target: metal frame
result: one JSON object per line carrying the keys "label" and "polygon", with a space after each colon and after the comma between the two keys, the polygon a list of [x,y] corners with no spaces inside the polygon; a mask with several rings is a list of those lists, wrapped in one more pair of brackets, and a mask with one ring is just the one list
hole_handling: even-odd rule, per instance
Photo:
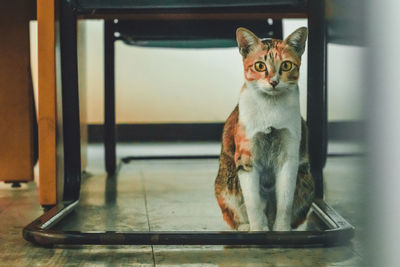
{"label": "metal frame", "polygon": [[308,28],[309,32],[308,45],[308,65],[307,78],[308,82],[307,101],[307,121],[309,134],[308,138],[310,163],[311,173],[315,182],[315,192],[317,198],[323,198],[323,169],[325,165],[327,156],[327,49],[326,24],[324,16],[325,5],[325,1],[317,0],[309,0],[308,21]]}
{"label": "metal frame", "polygon": [[104,22],[104,111],[104,136],[105,156],[105,160],[106,172],[110,175],[114,174],[116,169],[116,149],[115,104],[115,50],[114,41],[115,43],[114,34],[114,23],[108,20]]}
{"label": "metal frame", "polygon": [[[165,245],[179,244],[192,245],[202,244],[223,245],[258,245],[291,247],[316,246],[328,246],[342,244],[347,242],[354,236],[354,227],[345,220],[323,201],[323,182],[322,171],[326,158],[326,45],[324,17],[324,1],[316,0],[308,0],[309,35],[308,106],[308,113],[307,120],[310,130],[309,140],[310,146],[311,171],[316,181],[316,193],[317,197],[312,207],[314,213],[327,225],[327,230],[321,231],[261,232],[241,232],[237,231],[217,232],[117,232],[112,231],[98,232],[63,231],[54,230],[54,226],[78,206],[81,180],[79,102],[77,72],[77,43],[76,30],[77,10],[72,8],[69,1],[61,0],[59,5],[60,21],[61,53],[62,95],[64,134],[64,190],[63,201],[56,206],[46,212],[23,229],[23,235],[26,240],[42,246],[49,246],[62,244],[130,245],[134,244]],[[106,125],[115,125],[115,107],[110,101],[106,111]],[[110,134],[105,143],[109,145],[109,155],[115,155],[115,128],[109,127]],[[114,79],[105,78],[109,89],[105,95],[114,100]],[[113,69],[114,53],[105,59],[109,63],[107,68]],[[125,161],[141,159],[165,158],[163,157],[134,157],[125,159]],[[106,170],[110,173],[114,173],[115,165],[111,160]],[[188,156],[166,156],[170,158],[188,158]],[[105,30],[111,31],[110,25],[106,25]],[[113,42],[107,42],[105,46],[111,46]],[[115,175],[108,178],[115,179]]]}
{"label": "metal frame", "polygon": [[261,232],[222,231],[224,232],[210,231],[200,231],[182,232],[178,231],[164,232],[157,232],[153,231],[149,232],[117,232],[111,231],[97,232],[64,231],[52,230],[55,225],[77,207],[79,200],[66,204],[60,204],[47,212],[24,228],[23,233],[24,238],[33,243],[44,246],[49,246],[61,244],[66,245],[150,245],[250,245],[277,246],[291,247],[312,246],[330,246],[343,244],[353,237],[354,231],[353,227],[322,200],[314,202],[312,208],[319,218],[328,226],[329,230],[321,231]]}

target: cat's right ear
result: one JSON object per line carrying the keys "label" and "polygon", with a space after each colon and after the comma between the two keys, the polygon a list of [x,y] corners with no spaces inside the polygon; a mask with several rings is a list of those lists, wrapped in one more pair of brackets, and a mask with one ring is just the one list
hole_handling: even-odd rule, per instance
{"label": "cat's right ear", "polygon": [[249,30],[245,28],[239,27],[236,32],[236,36],[240,54],[244,57],[245,57],[260,43],[260,39],[253,33]]}

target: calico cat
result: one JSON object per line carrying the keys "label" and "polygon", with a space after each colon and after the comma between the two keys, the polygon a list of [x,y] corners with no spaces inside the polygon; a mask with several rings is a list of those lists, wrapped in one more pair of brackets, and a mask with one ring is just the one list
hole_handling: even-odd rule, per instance
{"label": "calico cat", "polygon": [[284,40],[270,39],[260,39],[252,32],[244,28],[237,29],[236,35],[240,53],[243,59],[245,82],[241,90],[238,104],[228,118],[224,127],[222,141],[222,148],[219,162],[220,166],[215,183],[215,193],[225,221],[232,229],[248,231],[264,231],[268,230],[281,231],[288,231],[304,222],[314,197],[314,183],[310,171],[307,148],[307,130],[306,125],[300,114],[298,81],[302,55],[304,51],[308,32],[307,28],[303,27],[296,30]]}

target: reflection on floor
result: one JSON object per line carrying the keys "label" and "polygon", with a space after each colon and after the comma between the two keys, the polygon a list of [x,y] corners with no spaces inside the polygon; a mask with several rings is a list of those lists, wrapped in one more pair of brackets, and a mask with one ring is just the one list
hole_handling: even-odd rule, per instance
{"label": "reflection on floor", "polygon": [[[200,246],[61,246],[52,249],[36,247],[21,238],[21,228],[42,213],[37,201],[36,188],[34,183],[25,185],[20,189],[11,189],[9,185],[0,185],[0,251],[0,266],[58,266],[62,265],[79,266],[153,266],[157,265],[180,266],[184,265],[197,266],[360,266],[362,261],[361,233],[363,232],[362,209],[363,159],[358,157],[329,157],[325,172],[325,194],[327,202],[331,205],[357,228],[356,236],[348,246],[329,248],[273,249],[250,247]],[[218,160],[178,160],[136,161],[122,165],[117,179],[108,179],[104,173],[102,146],[92,145],[89,148],[89,162],[87,170],[91,175],[83,181],[80,207],[67,218],[59,227],[72,230],[119,230],[123,231],[136,230],[141,231],[156,230],[229,230],[222,220],[213,192],[213,183],[218,167]],[[219,149],[218,144],[172,144],[122,145],[118,147],[118,155],[122,157],[127,155],[172,153],[177,154],[191,154],[218,153]],[[337,151],[349,146],[335,144],[333,150]]]}

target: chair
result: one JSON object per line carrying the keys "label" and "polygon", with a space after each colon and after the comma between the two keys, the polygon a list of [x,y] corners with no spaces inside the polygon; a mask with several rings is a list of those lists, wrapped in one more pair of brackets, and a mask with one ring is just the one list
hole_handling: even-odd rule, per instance
{"label": "chair", "polygon": [[[326,27],[324,17],[324,1],[316,0],[240,0],[224,1],[196,0],[186,1],[180,0],[160,1],[116,0],[112,1],[98,0],[60,0],[59,10],[60,14],[61,63],[64,142],[64,194],[63,201],[27,226],[23,231],[24,239],[44,246],[58,244],[230,244],[254,244],[291,246],[318,245],[326,246],[346,242],[354,235],[354,228],[323,201],[323,180],[322,171],[326,160],[327,142],[326,123],[327,119],[326,96]],[[309,24],[308,59],[308,92],[307,121],[309,128],[309,136],[311,172],[315,180],[317,198],[313,205],[313,210],[326,225],[327,231],[271,232],[248,233],[238,232],[172,232],[84,233],[77,231],[67,232],[51,230],[53,226],[77,206],[79,199],[81,177],[80,158],[79,113],[79,102],[77,72],[76,22],[78,18],[105,18],[105,129],[106,163],[107,172],[112,175],[115,171],[115,118],[114,75],[114,41],[120,39],[135,45],[178,46],[199,46],[232,45],[233,31],[238,25],[243,26],[251,24],[250,28],[261,36],[265,36],[263,27],[253,27],[261,22],[267,27],[266,18],[272,18],[273,22],[267,30],[272,32],[271,36],[281,37],[282,33],[281,24],[279,20],[284,17],[307,17]],[[194,35],[186,29],[188,25],[198,30],[198,34]],[[169,27],[180,30],[174,32],[168,31]],[[115,32],[120,36],[114,37]]]}

